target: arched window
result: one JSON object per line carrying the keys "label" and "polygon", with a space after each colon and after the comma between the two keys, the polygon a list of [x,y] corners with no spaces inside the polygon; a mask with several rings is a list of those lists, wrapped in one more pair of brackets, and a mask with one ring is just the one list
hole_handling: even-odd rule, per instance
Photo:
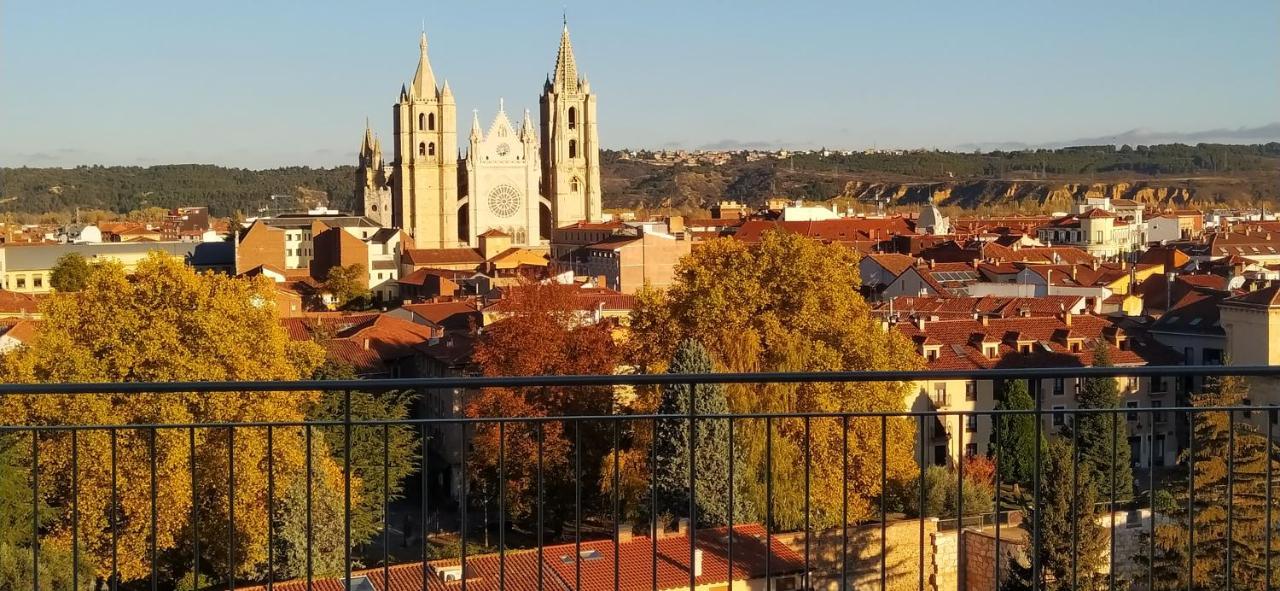
{"label": "arched window", "polygon": [[427,151],[427,156],[436,156],[436,150],[435,143],[433,142],[428,144]]}
{"label": "arched window", "polygon": [[571,191],[576,193],[580,191],[580,180],[575,176],[571,181],[570,185]]}
{"label": "arched window", "polygon": [[568,111],[568,129],[576,129],[576,107],[570,107]]}
{"label": "arched window", "polygon": [[577,145],[576,140],[571,139],[569,142],[569,158],[577,158]]}
{"label": "arched window", "polygon": [[434,113],[428,115],[427,122],[428,130],[435,130],[435,117]]}
{"label": "arched window", "polygon": [[427,148],[425,143],[420,143],[418,147],[418,156],[427,156]]}
{"label": "arched window", "polygon": [[426,118],[425,114],[419,114],[418,123],[418,130],[420,131],[424,130]]}

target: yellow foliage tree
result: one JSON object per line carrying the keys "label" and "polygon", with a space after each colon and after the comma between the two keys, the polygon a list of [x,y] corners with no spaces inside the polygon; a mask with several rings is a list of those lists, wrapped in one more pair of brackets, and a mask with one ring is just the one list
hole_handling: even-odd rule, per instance
{"label": "yellow foliage tree", "polygon": [[[642,371],[661,371],[680,341],[694,338],[706,346],[723,372],[900,370],[919,369],[923,363],[905,338],[882,329],[858,291],[857,253],[842,246],[825,244],[794,234],[770,231],[757,245],[724,238],[703,243],[676,267],[676,282],[666,291],[644,290],[637,296],[628,348],[629,360]],[[810,520],[816,527],[840,521],[843,460],[843,422],[836,418],[811,419],[807,441],[802,419],[773,419],[771,453],[774,520],[785,527],[804,523],[804,451],[808,447],[811,485]],[[907,383],[839,383],[729,387],[730,411],[737,413],[810,413],[902,411],[911,392]],[[872,513],[871,499],[880,494],[881,422],[877,417],[856,417],[849,419],[849,520],[863,519]],[[750,460],[740,469],[755,470],[757,486],[746,492],[763,518],[765,505],[766,432],[763,419],[742,419],[735,431],[736,444],[744,446]],[[906,418],[887,420],[887,470],[889,480],[908,478],[917,470],[913,459],[914,423]],[[640,395],[639,410],[651,413],[656,407],[656,396]]]}
{"label": "yellow foliage tree", "polygon": [[[234,573],[241,578],[260,574],[267,557],[268,529],[267,428],[209,428],[161,427],[153,432],[130,425],[263,422],[301,422],[320,394],[313,392],[193,392],[110,395],[9,395],[0,402],[0,423],[11,425],[101,425],[114,427],[78,432],[78,501],[81,550],[93,560],[101,577],[111,573],[113,489],[116,497],[116,530],[120,580],[126,581],[150,575],[152,459],[157,483],[155,545],[162,556],[191,558],[193,485],[190,467],[194,461],[202,569],[224,579],[231,573],[230,508],[235,507]],[[35,341],[0,358],[0,379],[20,383],[293,380],[308,377],[324,358],[321,348],[309,342],[291,342],[276,318],[272,288],[266,281],[197,273],[176,259],[152,254],[128,276],[118,264],[98,264],[81,293],[55,294],[43,305],[44,320]],[[43,527],[46,542],[70,547],[73,465],[69,431],[40,432],[40,489],[51,507],[62,509]],[[305,483],[305,445],[301,428],[274,428],[272,445],[277,508],[283,505],[286,492]],[[342,472],[316,436],[313,451],[316,495],[342,498]]]}

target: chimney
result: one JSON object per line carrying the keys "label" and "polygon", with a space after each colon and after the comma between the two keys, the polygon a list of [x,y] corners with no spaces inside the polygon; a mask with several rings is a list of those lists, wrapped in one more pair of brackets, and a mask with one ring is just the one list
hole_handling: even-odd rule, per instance
{"label": "chimney", "polygon": [[1067,327],[1071,327],[1072,325],[1073,314],[1070,312],[1063,312],[1063,322]]}
{"label": "chimney", "polygon": [[1070,274],[1073,281],[1076,280],[1077,274],[1078,265],[1071,265],[1070,270],[1071,268]]}
{"label": "chimney", "polygon": [[366,338],[367,339],[363,339],[363,349],[367,351],[368,350],[370,349],[370,339]]}
{"label": "chimney", "polygon": [[985,327],[990,325],[989,324],[989,316],[984,314],[982,314],[979,318],[981,325]]}
{"label": "chimney", "polygon": [[925,318],[921,315],[917,315],[913,317],[915,325],[918,331],[924,332],[926,324]]}
{"label": "chimney", "polygon": [[689,518],[680,518],[677,523],[676,535],[681,536],[687,535],[689,531]]}
{"label": "chimney", "polygon": [[933,269],[935,266],[935,262],[933,259],[929,259],[927,260],[928,268]]}
{"label": "chimney", "polygon": [[692,568],[694,577],[697,577],[701,576],[703,572],[703,550],[697,547],[694,551]]}
{"label": "chimney", "polygon": [[972,261],[973,266],[975,269],[979,268],[981,262],[981,258],[974,258]]}
{"label": "chimney", "polygon": [[617,543],[622,544],[629,542],[633,539],[634,534],[633,530],[629,527],[619,528],[617,536]]}

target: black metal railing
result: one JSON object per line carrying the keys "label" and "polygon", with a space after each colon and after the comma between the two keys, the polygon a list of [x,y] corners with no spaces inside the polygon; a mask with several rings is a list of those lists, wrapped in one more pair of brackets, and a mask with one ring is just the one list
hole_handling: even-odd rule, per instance
{"label": "black metal railing", "polygon": [[[1280,376],[1280,367],[1086,367],[971,371],[432,378],[355,381],[0,385],[0,405],[53,404],[76,397],[100,397],[104,404],[130,404],[129,396],[231,393],[249,397],[286,392],[332,392],[341,398],[341,418],[323,420],[183,421],[128,424],[14,424],[0,426],[0,527],[0,553],[23,554],[7,576],[17,589],[319,589],[336,581],[345,589],[665,588],[718,586],[746,579],[778,589],[958,589],[1031,588],[1243,588],[1260,579],[1272,586],[1274,424],[1278,418],[1274,401],[1256,396],[1250,404],[1150,406],[1148,391],[1138,408],[1056,409],[1042,390],[1031,409],[974,408],[821,410],[697,414],[700,387],[949,381],[989,383],[1057,378],[1235,376],[1267,381]],[[576,414],[564,416],[480,416],[464,412],[466,396],[486,389],[606,388],[687,387],[688,414]],[[396,419],[353,416],[352,394],[394,392],[463,397],[457,413]],[[1108,416],[1111,462],[1097,485],[1109,492],[1088,505],[1077,494],[1096,457],[1081,458],[1081,421]],[[1225,480],[1203,481],[1195,446],[1219,443],[1193,431],[1226,416]],[[1010,475],[1004,444],[1016,417],[1032,418],[1032,474]],[[674,423],[683,426],[687,458],[659,457],[658,434]],[[710,517],[697,501],[706,481],[719,482],[727,513]],[[1049,439],[1072,450],[1068,483],[1046,455]],[[724,433],[724,449],[698,450],[698,432]],[[1103,527],[1105,555],[1080,556],[1099,549],[1081,514]],[[1261,439],[1263,459],[1238,468],[1237,455]],[[658,507],[664,489],[688,505],[676,514]],[[982,481],[970,456],[989,457],[992,475]],[[724,453],[723,474],[703,470],[712,453]],[[1133,466],[1116,466],[1122,445],[1132,445]],[[1046,496],[1068,507],[1067,519],[1044,504]],[[1226,514],[1209,527],[1196,519],[1214,512]],[[1134,481],[1132,495],[1118,492],[1117,479]],[[670,463],[681,464],[687,475],[660,472]],[[988,484],[991,498],[966,491]],[[814,444],[815,431],[836,437]],[[763,504],[740,511],[736,502]]]}

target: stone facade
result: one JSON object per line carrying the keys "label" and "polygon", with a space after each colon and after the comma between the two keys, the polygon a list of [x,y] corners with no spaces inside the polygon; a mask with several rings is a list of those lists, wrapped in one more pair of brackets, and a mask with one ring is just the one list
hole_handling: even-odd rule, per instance
{"label": "stone facade", "polygon": [[528,110],[517,132],[500,101],[498,112],[486,132],[481,129],[478,114],[473,117],[468,153],[464,166],[467,176],[467,196],[464,201],[467,214],[467,244],[478,245],[480,236],[491,230],[498,230],[510,236],[514,245],[521,246],[540,245],[541,241],[541,200],[539,192],[540,166],[538,141]]}

